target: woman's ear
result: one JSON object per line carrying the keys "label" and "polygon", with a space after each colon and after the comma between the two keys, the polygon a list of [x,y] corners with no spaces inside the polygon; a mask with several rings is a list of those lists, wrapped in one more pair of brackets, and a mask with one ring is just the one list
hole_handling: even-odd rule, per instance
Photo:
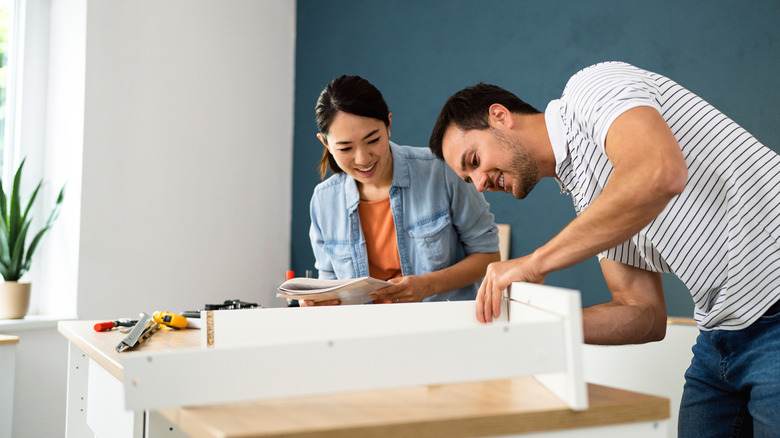
{"label": "woman's ear", "polygon": [[387,128],[388,138],[391,136],[390,127],[392,123],[392,113],[389,112],[388,115],[388,121]]}
{"label": "woman's ear", "polygon": [[[326,137],[321,133],[317,133],[317,137],[328,150],[330,151],[329,145],[328,145]],[[331,152],[332,154],[332,151]]]}

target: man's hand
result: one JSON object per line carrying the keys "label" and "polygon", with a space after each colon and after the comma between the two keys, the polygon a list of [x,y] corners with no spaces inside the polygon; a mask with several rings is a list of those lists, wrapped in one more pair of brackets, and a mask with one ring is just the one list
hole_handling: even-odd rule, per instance
{"label": "man's hand", "polygon": [[431,286],[427,280],[422,276],[409,276],[393,278],[388,280],[394,285],[377,290],[370,298],[374,299],[386,300],[394,303],[407,302],[421,302],[423,299],[433,295]]}
{"label": "man's hand", "polygon": [[500,316],[500,309],[503,291],[513,282],[520,281],[543,284],[546,276],[537,272],[534,263],[534,255],[532,254],[521,258],[500,262],[491,263],[488,267],[484,278],[477,295],[476,302],[476,312],[477,318],[481,323],[492,322],[493,318]]}

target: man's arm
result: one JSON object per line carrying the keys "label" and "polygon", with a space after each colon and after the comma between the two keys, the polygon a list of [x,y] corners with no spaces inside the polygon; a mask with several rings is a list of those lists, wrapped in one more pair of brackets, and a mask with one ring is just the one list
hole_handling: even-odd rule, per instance
{"label": "man's arm", "polygon": [[610,302],[583,309],[583,327],[585,343],[607,345],[634,344],[662,340],[665,335],[667,318],[661,276],[661,274],[633,267],[607,259],[601,259],[601,267],[613,300]]}
{"label": "man's arm", "polygon": [[687,166],[677,141],[665,121],[657,111],[650,107],[638,107],[627,111],[617,118],[610,128],[606,138],[606,152],[614,168],[609,180],[602,192],[587,208],[554,238],[538,250],[537,262],[539,271],[545,274],[571,266],[628,240],[659,215],[672,198],[683,192],[687,179]]}
{"label": "man's arm", "polygon": [[599,196],[576,218],[552,239],[529,256],[490,265],[477,298],[477,316],[480,321],[489,321],[500,313],[501,291],[514,281],[542,283],[548,273],[564,269],[628,240],[654,219],[666,206],[671,199],[683,191],[687,178],[687,166],[679,146],[672,132],[658,111],[650,107],[636,107],[625,112],[613,122],[606,137],[606,152],[614,168],[609,181]]}

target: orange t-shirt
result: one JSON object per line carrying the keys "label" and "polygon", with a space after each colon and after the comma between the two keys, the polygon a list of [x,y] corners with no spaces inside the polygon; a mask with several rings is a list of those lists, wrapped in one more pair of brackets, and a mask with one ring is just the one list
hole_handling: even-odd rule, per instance
{"label": "orange t-shirt", "polygon": [[366,241],[366,246],[370,276],[383,280],[402,276],[400,261],[398,250],[396,231],[389,198],[378,201],[360,201],[358,208],[362,230]]}

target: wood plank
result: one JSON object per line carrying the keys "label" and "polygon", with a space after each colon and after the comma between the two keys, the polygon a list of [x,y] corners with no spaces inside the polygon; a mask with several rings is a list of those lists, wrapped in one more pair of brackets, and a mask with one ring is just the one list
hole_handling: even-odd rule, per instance
{"label": "wood plank", "polygon": [[589,384],[589,410],[575,412],[531,376],[514,379],[431,386],[420,386],[396,389],[223,405],[206,407],[167,409],[159,412],[183,431],[195,438],[230,437],[361,437],[421,436],[432,437],[468,437],[536,432],[646,421],[661,421],[669,418],[669,401],[663,398]]}

